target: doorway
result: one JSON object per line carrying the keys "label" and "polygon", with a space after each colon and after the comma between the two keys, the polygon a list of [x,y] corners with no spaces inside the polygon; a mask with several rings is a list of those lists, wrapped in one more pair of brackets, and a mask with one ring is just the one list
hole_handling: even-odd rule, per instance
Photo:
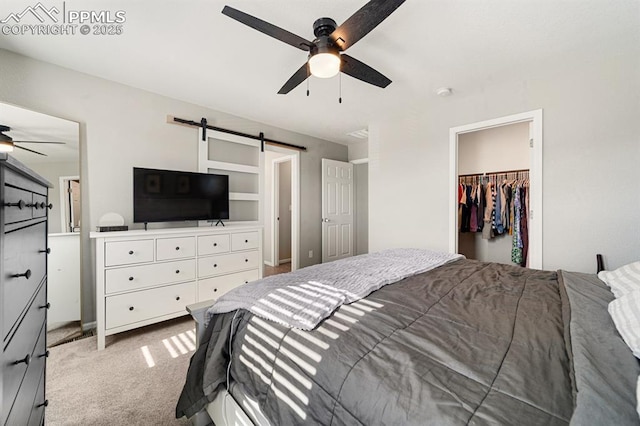
{"label": "doorway", "polygon": [[[460,175],[477,177],[484,182],[492,178],[511,177],[510,172],[519,177],[526,170],[528,181],[528,207],[526,211],[528,230],[528,261],[522,262],[531,268],[542,269],[543,265],[542,260],[542,109],[471,124],[450,129],[450,169],[449,252],[454,253],[466,252],[481,260],[508,263],[505,259],[509,259],[510,252],[509,238],[494,241],[495,244],[484,242],[476,236],[465,235],[460,238],[460,231],[464,229],[465,222],[459,214],[460,202]],[[469,162],[467,156],[481,150],[478,144],[488,135],[492,138],[497,138],[500,133],[524,132],[522,162],[509,167],[492,160]],[[503,153],[492,151],[496,148],[486,148],[496,157],[503,157]],[[504,252],[502,257],[495,253]]]}
{"label": "doorway", "polygon": [[263,253],[265,266],[264,271],[264,276],[274,275],[288,272],[298,269],[299,262],[300,186],[299,151],[266,144],[264,159],[265,163],[264,172],[264,242]]}

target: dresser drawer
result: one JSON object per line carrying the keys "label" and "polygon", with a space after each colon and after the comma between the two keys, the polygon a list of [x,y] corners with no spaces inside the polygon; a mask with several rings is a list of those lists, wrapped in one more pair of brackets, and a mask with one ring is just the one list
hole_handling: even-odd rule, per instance
{"label": "dresser drawer", "polygon": [[230,290],[241,285],[259,279],[259,273],[258,269],[254,269],[246,271],[199,280],[198,285],[198,296],[199,300],[216,299]]}
{"label": "dresser drawer", "polygon": [[[32,219],[32,212],[33,194],[30,192],[8,186],[5,186],[4,191],[4,196],[3,200],[4,206],[4,223],[7,224]],[[16,204],[11,206],[7,204]]]}
{"label": "dresser drawer", "polygon": [[115,242],[109,242],[105,243],[105,266],[111,266],[132,264],[150,262],[154,261],[154,241],[152,238],[147,240],[138,240]]}
{"label": "dresser drawer", "polygon": [[[3,256],[5,279],[2,289],[2,302],[4,306],[3,337],[5,337],[14,324],[44,278],[46,271],[46,253],[44,252],[46,243],[46,221],[5,234],[5,242]],[[14,277],[14,275],[26,273],[30,276]]]}
{"label": "dresser drawer", "polygon": [[228,234],[223,234],[219,235],[198,236],[198,256],[222,253],[228,252],[230,248],[230,240]]}
{"label": "dresser drawer", "polygon": [[29,366],[25,362],[15,363],[16,361],[23,360],[28,357],[30,366],[35,360],[35,358],[45,353],[45,338],[46,330],[44,326],[45,322],[45,309],[38,309],[46,303],[45,291],[43,286],[36,299],[30,308],[24,320],[12,338],[4,353],[3,378],[4,382],[3,403],[2,407],[11,407],[21,382]]}
{"label": "dresser drawer", "polygon": [[22,383],[18,383],[17,394],[12,393],[15,397],[11,410],[7,418],[6,425],[27,425],[34,408],[40,409],[42,407],[35,407],[44,401],[36,400],[36,396],[40,391],[39,385],[43,380],[45,368],[45,356],[41,356],[46,352],[45,343],[45,336],[46,332],[44,327],[42,327],[42,333],[38,341],[38,347],[33,352]]}
{"label": "dresser drawer", "polygon": [[110,329],[166,315],[184,311],[186,306],[195,302],[195,282],[190,282],[145,290],[113,296],[105,297],[106,329]]}
{"label": "dresser drawer", "polygon": [[250,249],[254,249],[258,247],[258,234],[257,231],[242,233],[231,234],[231,250],[234,251],[245,250]]}
{"label": "dresser drawer", "polygon": [[45,372],[43,369],[43,373],[40,379],[40,381],[34,400],[28,423],[28,426],[42,426],[45,412]]}
{"label": "dresser drawer", "polygon": [[33,201],[32,214],[33,218],[43,217],[47,216],[47,206],[46,204],[47,200],[46,196],[40,194],[34,193],[33,196]]}
{"label": "dresser drawer", "polygon": [[233,253],[201,258],[198,259],[198,277],[204,277],[225,274],[245,270],[257,268],[260,261],[257,250],[240,253]]}
{"label": "dresser drawer", "polygon": [[112,269],[105,270],[105,293],[107,294],[153,286],[194,280],[196,276],[196,263],[195,259],[186,260]]}
{"label": "dresser drawer", "polygon": [[165,260],[180,259],[192,257],[195,257],[196,252],[195,245],[195,237],[182,237],[180,238],[167,238],[157,239],[156,243],[157,257],[156,255],[158,261]]}

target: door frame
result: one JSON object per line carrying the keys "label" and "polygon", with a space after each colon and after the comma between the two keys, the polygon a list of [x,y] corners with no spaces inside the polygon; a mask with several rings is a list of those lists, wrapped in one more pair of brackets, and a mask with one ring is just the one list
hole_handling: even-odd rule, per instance
{"label": "door frame", "polygon": [[[272,240],[273,266],[279,266],[280,262],[279,253],[279,243],[280,239],[279,232],[280,228],[279,213],[280,184],[279,181],[280,165],[283,163],[292,161],[292,156],[288,155],[289,156],[280,157],[272,160],[272,197],[271,201],[272,227]],[[291,174],[291,192],[293,196],[293,171]],[[292,206],[292,229],[293,227],[293,204]],[[293,233],[291,233],[292,237],[292,248],[293,246]],[[289,261],[293,262],[292,257]],[[292,162],[290,166],[294,166]],[[293,249],[291,254],[293,257]]]}
{"label": "door frame", "polygon": [[[61,232],[73,232],[73,229],[66,231],[68,224],[65,220],[66,216],[66,213],[70,207],[69,200],[69,193],[67,192],[68,186],[64,184],[70,182],[68,181],[76,180],[80,181],[80,177],[76,175],[77,176],[59,176],[59,186],[61,213],[60,217],[61,223]],[[82,207],[82,197],[81,199],[81,209]]]}
{"label": "door frame", "polygon": [[449,197],[449,253],[458,253],[458,202],[457,197],[458,175],[458,135],[523,122],[530,122],[530,166],[529,178],[530,182],[529,209],[529,267],[537,269],[543,269],[543,256],[542,252],[543,234],[542,194],[543,184],[542,166],[543,128],[543,110],[539,109],[526,112],[450,128],[449,137],[450,156]]}
{"label": "door frame", "polygon": [[[272,221],[276,222],[275,209],[275,191],[277,190],[276,179],[276,162],[291,161],[291,201],[292,205],[291,216],[291,271],[299,269],[300,249],[300,151],[272,145],[266,145],[264,149],[268,151],[282,153],[287,155],[273,160],[272,179],[271,178],[272,192]],[[277,266],[278,259],[276,255],[278,241],[276,233],[276,225],[272,222],[272,253],[274,262],[274,266]]]}

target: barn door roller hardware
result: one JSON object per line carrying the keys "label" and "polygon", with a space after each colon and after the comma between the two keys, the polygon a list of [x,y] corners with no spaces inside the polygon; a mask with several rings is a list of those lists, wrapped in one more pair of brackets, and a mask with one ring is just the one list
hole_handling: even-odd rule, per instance
{"label": "barn door roller hardware", "polygon": [[167,122],[173,124],[180,124],[204,129],[203,130],[203,141],[206,141],[206,130],[212,130],[261,141],[261,148],[264,152],[264,144],[284,147],[303,151],[307,151],[306,147],[279,141],[265,138],[262,132],[258,135],[253,135],[242,132],[231,130],[209,125],[204,117],[198,122],[193,121],[171,116],[167,116]]}

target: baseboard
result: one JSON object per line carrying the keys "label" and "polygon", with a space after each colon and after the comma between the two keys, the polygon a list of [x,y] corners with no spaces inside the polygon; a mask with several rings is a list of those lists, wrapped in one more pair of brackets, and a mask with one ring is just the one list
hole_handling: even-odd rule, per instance
{"label": "baseboard", "polygon": [[274,267],[274,264],[273,263],[268,261],[264,261],[264,264],[271,267]]}
{"label": "baseboard", "polygon": [[97,324],[96,321],[92,321],[92,322],[83,323],[82,326],[82,330],[83,332],[97,328]]}
{"label": "baseboard", "polygon": [[279,263],[281,264],[285,263],[289,263],[291,262],[291,258],[286,258],[288,259],[281,259]]}

